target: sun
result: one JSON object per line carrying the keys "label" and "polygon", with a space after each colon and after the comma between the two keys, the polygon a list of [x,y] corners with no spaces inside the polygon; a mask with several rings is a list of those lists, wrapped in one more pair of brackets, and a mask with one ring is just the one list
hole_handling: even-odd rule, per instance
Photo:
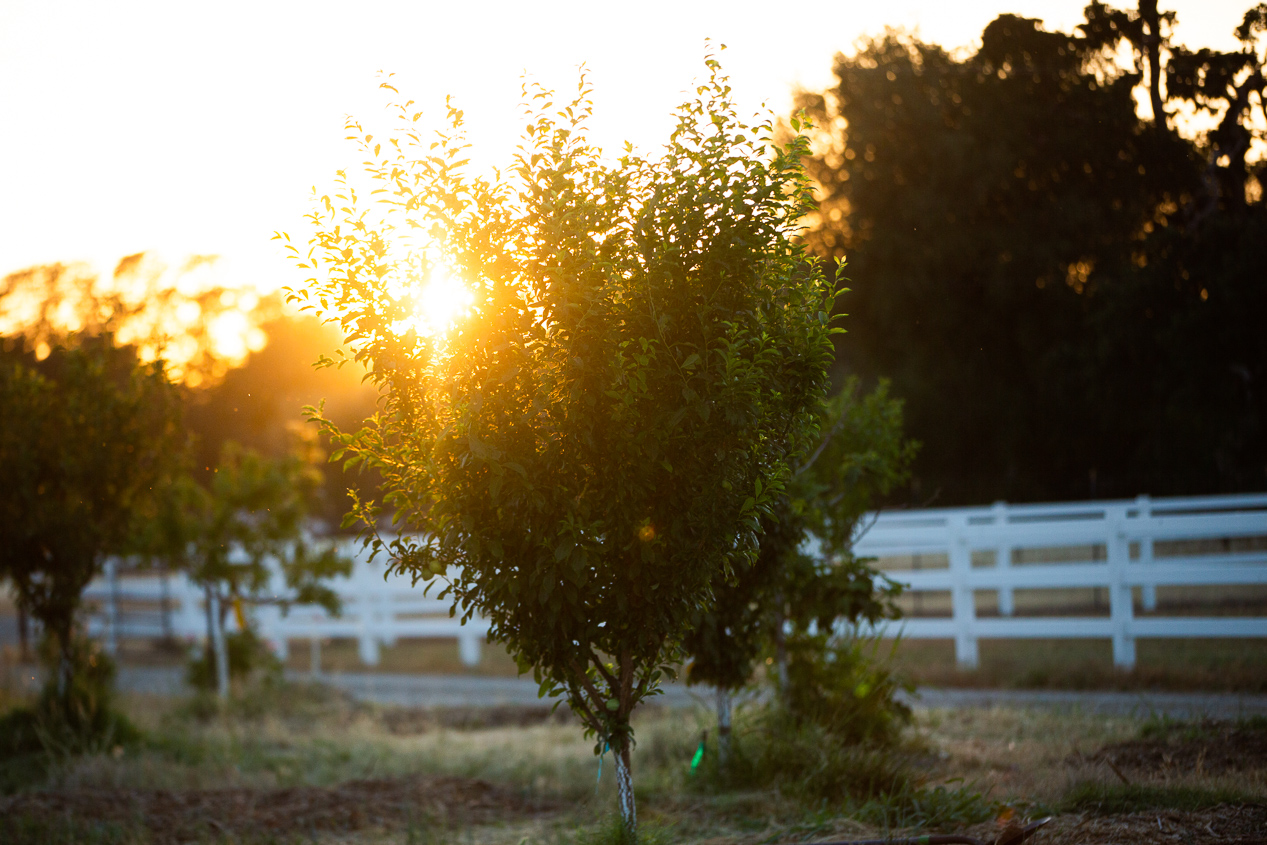
{"label": "sun", "polygon": [[433,270],[428,281],[412,294],[414,314],[396,329],[405,331],[412,330],[421,335],[436,337],[444,335],[458,322],[471,312],[474,301],[474,295],[468,286],[458,277],[442,268]]}

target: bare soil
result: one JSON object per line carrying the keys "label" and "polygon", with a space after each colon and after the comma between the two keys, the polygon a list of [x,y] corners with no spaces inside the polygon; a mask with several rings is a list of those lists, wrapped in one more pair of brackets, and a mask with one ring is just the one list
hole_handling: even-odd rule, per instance
{"label": "bare soil", "polygon": [[1068,814],[1057,817],[1031,841],[1036,845],[1098,845],[1138,843],[1183,843],[1187,845],[1260,845],[1267,842],[1267,806],[1223,806],[1196,812],[1159,811],[1102,816]]}
{"label": "bare soil", "polygon": [[1204,774],[1213,775],[1254,771],[1267,769],[1267,722],[1261,725],[1209,721],[1196,726],[1177,727],[1158,736],[1109,744],[1087,758],[1094,762],[1104,762],[1129,775],[1164,779],[1173,774]]}
{"label": "bare soil", "polygon": [[83,822],[146,827],[153,843],[185,842],[202,838],[271,833],[275,835],[371,829],[399,829],[418,823],[448,827],[463,827],[550,814],[559,810],[559,803],[537,798],[529,799],[518,792],[477,779],[450,777],[417,777],[405,779],[355,780],[333,787],[297,787],[273,789],[233,788],[197,790],[86,790],[26,792],[0,801],[0,817],[51,819],[70,817]]}

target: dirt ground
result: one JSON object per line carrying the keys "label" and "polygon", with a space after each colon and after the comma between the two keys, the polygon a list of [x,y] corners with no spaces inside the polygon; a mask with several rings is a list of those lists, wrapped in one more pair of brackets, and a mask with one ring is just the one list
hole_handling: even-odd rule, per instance
{"label": "dirt ground", "polygon": [[400,829],[421,823],[446,828],[473,826],[558,812],[560,804],[522,797],[517,791],[476,779],[452,777],[417,777],[413,778],[351,781],[335,787],[296,787],[276,789],[233,788],[197,790],[89,790],[28,792],[0,800],[0,816],[50,819],[72,817],[81,822],[109,823],[144,826],[154,843],[183,842],[202,838],[249,834],[302,835],[317,832],[350,832],[365,829]]}

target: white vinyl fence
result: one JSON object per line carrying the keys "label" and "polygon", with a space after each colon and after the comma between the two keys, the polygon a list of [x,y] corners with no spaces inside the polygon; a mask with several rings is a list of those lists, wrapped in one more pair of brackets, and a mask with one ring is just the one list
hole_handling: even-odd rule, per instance
{"label": "white vinyl fence", "polygon": [[[354,559],[354,568],[349,578],[334,578],[328,583],[342,601],[341,614],[332,616],[319,606],[292,605],[287,614],[273,604],[242,608],[253,618],[258,633],[285,660],[291,640],[309,640],[315,650],[322,639],[349,638],[358,640],[360,660],[367,665],[378,665],[380,645],[394,645],[399,638],[457,639],[461,660],[468,665],[478,665],[489,625],[485,619],[475,618],[462,625],[459,618],[449,618],[449,604],[423,595],[423,586],[413,587],[409,577],[385,576],[382,555],[372,563],[358,542],[341,540],[342,553]],[[208,637],[204,590],[181,573],[165,576],[152,572],[118,574],[118,562],[109,559],[102,577],[91,582],[84,596],[89,609],[88,628],[90,635],[104,639],[107,652],[116,652],[119,639],[171,637],[192,642]],[[280,576],[275,575],[278,595],[283,594]],[[228,614],[227,626],[236,627],[234,614]]]}
{"label": "white vinyl fence", "polygon": [[[1267,494],[1190,498],[1164,498],[1035,505],[1008,505],[885,512],[864,520],[853,550],[860,556],[875,557],[889,576],[916,592],[949,591],[951,600],[951,618],[909,618],[891,624],[907,639],[954,639],[957,663],[968,668],[978,664],[978,641],[983,638],[1099,638],[1112,640],[1114,664],[1125,669],[1135,665],[1137,638],[1267,638],[1267,617],[1135,616],[1134,592],[1138,589],[1142,611],[1155,611],[1158,586],[1267,585]],[[1108,588],[1108,617],[1014,617],[1015,590],[1064,590],[1088,587]],[[982,619],[975,610],[975,591],[997,591],[999,617]],[[895,571],[894,565],[932,558],[939,568]]]}
{"label": "white vinyl fence", "polygon": [[[1158,586],[1267,585],[1267,494],[1235,496],[1131,500],[884,512],[864,519],[854,548],[858,555],[877,558],[885,573],[915,593],[950,592],[950,618],[909,618],[893,623],[888,632],[914,639],[954,639],[957,662],[968,667],[978,663],[978,641],[983,638],[1111,638],[1114,661],[1120,667],[1134,666],[1136,638],[1267,638],[1267,617],[1136,616],[1133,593],[1139,590],[1141,611],[1155,611]],[[476,616],[464,625],[448,615],[448,604],[427,598],[404,577],[383,578],[383,562],[370,563],[358,544],[346,542],[344,551],[357,560],[351,577],[330,582],[344,603],[341,616],[332,618],[318,607],[293,607],[287,616],[269,605],[252,611],[261,634],[284,657],[290,641],[356,638],[363,663],[377,665],[380,644],[392,645],[400,638],[457,638],[464,663],[477,664],[489,622]],[[99,609],[90,617],[90,630],[113,649],[119,638],[170,636],[197,641],[208,635],[202,591],[183,576],[115,575],[113,564],[88,589],[87,600]],[[1064,590],[1090,587],[1108,588],[1109,616],[1014,617],[1015,590]],[[974,605],[976,591],[997,591],[999,616],[982,618]],[[898,570],[894,566],[914,560],[933,563],[936,568]]]}

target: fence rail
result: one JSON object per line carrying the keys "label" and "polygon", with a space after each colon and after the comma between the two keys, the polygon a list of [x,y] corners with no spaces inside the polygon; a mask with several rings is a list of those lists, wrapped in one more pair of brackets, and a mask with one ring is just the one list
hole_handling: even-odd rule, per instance
{"label": "fence rail", "polygon": [[[287,613],[272,604],[247,609],[259,634],[283,660],[287,657],[291,640],[307,640],[315,644],[330,638],[357,639],[360,660],[369,666],[380,663],[380,645],[393,645],[401,638],[456,639],[461,660],[468,665],[478,665],[489,624],[478,616],[465,623],[449,616],[450,603],[424,596],[422,587],[414,587],[410,578],[392,574],[385,579],[382,559],[371,563],[367,552],[356,541],[339,541],[340,551],[354,560],[351,576],[330,581],[342,604],[340,615],[332,616],[319,606],[305,605],[292,606]],[[94,580],[84,594],[89,608],[88,633],[105,641],[107,652],[116,652],[120,639],[170,637],[193,642],[209,636],[204,590],[182,573],[165,576],[151,572],[121,573],[117,561],[108,560],[102,577]],[[282,595],[280,575],[275,574],[276,595]],[[233,614],[229,614],[227,623],[231,631],[236,625]]]}
{"label": "fence rail", "polygon": [[[1267,638],[1267,617],[1137,617],[1133,592],[1137,591],[1143,611],[1156,610],[1158,586],[1267,585],[1267,494],[1254,495],[1017,505],[884,512],[865,519],[853,548],[858,555],[877,558],[887,574],[914,592],[950,592],[950,618],[907,618],[893,624],[907,639],[954,639],[957,662],[970,667],[979,661],[978,641],[991,638],[1102,638],[1112,640],[1115,665],[1133,667],[1137,638]],[[456,638],[463,662],[476,665],[490,623],[476,616],[464,624],[448,615],[448,603],[425,597],[405,576],[383,577],[382,563],[371,563],[359,545],[346,541],[342,550],[356,561],[351,577],[331,582],[344,604],[339,618],[311,606],[294,607],[287,615],[271,605],[254,609],[260,633],[285,657],[290,641],[355,637],[363,663],[377,665],[380,646],[405,638]],[[200,640],[208,631],[202,590],[183,576],[120,575],[111,562],[104,576],[91,584],[85,597],[99,608],[90,618],[90,633],[103,637],[111,650],[122,637],[172,636]],[[1089,587],[1109,589],[1108,617],[1015,617],[1015,590],[1057,590]],[[999,618],[977,615],[975,592],[997,591]],[[940,569],[894,570],[895,560],[931,556],[946,563]],[[1221,551],[1192,550],[1213,540],[1228,548]],[[1061,548],[1067,561],[1052,563],[1050,552]]]}
{"label": "fence rail", "polygon": [[[1267,638],[1267,617],[1136,617],[1134,593],[1138,588],[1142,610],[1156,611],[1158,586],[1267,585],[1267,495],[1244,495],[1023,505],[996,504],[988,507],[886,512],[866,519],[853,547],[857,555],[877,558],[885,573],[914,592],[949,591],[952,606],[950,619],[905,619],[895,624],[904,637],[954,639],[957,663],[970,668],[979,662],[978,641],[983,638],[1111,638],[1115,665],[1128,669],[1135,664],[1137,638]],[[1015,618],[1015,589],[1051,590],[1099,586],[1109,591],[1109,617]],[[945,568],[897,571],[890,568],[895,559],[930,555],[946,559]],[[981,618],[975,610],[975,591],[997,590],[1000,618]],[[1076,559],[1059,562],[1021,562],[1026,558],[1063,549]],[[1205,540],[1248,547],[1232,551],[1193,553]],[[981,565],[981,559],[993,557],[993,565]]]}

